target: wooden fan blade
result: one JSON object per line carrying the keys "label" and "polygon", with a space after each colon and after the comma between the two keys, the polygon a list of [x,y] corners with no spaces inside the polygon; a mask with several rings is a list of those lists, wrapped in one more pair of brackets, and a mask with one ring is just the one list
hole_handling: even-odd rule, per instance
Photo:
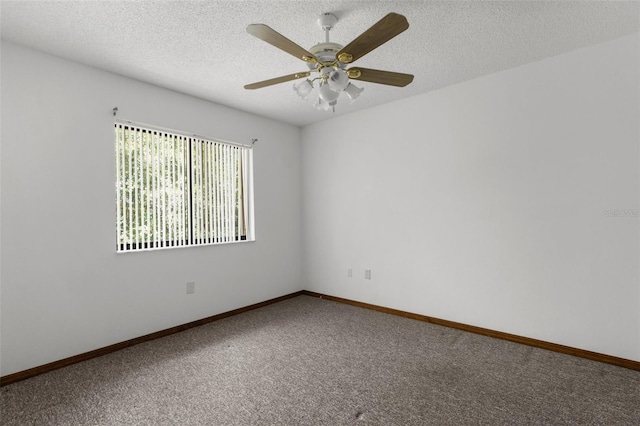
{"label": "wooden fan blade", "polygon": [[247,32],[252,35],[292,55],[297,58],[307,62],[318,62],[314,55],[292,41],[288,39],[268,26],[263,24],[252,24],[247,26]]}
{"label": "wooden fan blade", "polygon": [[243,86],[245,89],[252,90],[269,86],[306,77],[310,76],[310,72],[301,72],[275,78]]}
{"label": "wooden fan blade", "polygon": [[340,62],[347,63],[351,63],[360,58],[404,31],[409,27],[407,19],[402,15],[394,13],[390,13],[379,21],[338,52],[336,56]]}
{"label": "wooden fan blade", "polygon": [[364,81],[400,87],[404,87],[413,81],[414,75],[408,74],[364,68],[351,68],[347,70],[348,78]]}

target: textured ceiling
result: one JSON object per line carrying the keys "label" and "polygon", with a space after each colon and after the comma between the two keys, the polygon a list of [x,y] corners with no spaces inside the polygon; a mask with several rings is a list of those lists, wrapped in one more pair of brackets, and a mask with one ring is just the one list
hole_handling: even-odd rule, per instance
{"label": "textured ceiling", "polygon": [[[2,38],[65,58],[229,106],[300,126],[342,114],[425,92],[640,31],[640,3],[619,1],[322,1],[68,1],[64,2],[2,1],[0,7]],[[415,74],[414,82],[403,89],[369,83],[357,83],[366,89],[353,105],[341,98],[334,113],[317,110],[294,94],[291,82],[252,91],[243,90],[245,84],[306,70],[303,62],[246,33],[246,25],[263,22],[305,48],[324,41],[324,34],[316,24],[317,15],[330,11],[340,19],[331,33],[331,41],[345,45],[391,11],[406,15],[410,25],[409,29],[356,62],[358,66]]]}

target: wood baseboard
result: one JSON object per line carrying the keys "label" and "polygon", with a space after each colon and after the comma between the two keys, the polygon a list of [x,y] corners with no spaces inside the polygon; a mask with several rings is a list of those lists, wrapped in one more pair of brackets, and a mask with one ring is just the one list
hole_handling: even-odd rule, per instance
{"label": "wood baseboard", "polygon": [[184,324],[149,334],[94,350],[67,358],[29,369],[0,377],[0,386],[6,385],[23,380],[48,372],[74,364],[111,353],[129,347],[173,334],[235,315],[275,303],[301,295],[303,291],[299,291],[290,294],[254,304]]}
{"label": "wood baseboard", "polygon": [[142,336],[36,367],[0,377],[0,386],[6,385],[84,361],[114,352],[129,347],[173,334],[235,315],[302,295],[316,297],[399,316],[448,327],[544,349],[640,371],[640,362],[539,340],[469,325],[399,310],[305,290],[286,295],[233,310]]}
{"label": "wood baseboard", "polygon": [[404,317],[474,333],[552,351],[588,359],[618,366],[640,371],[640,362],[562,345],[502,332],[422,315],[380,306],[323,294],[305,290],[303,290],[302,294],[373,310],[385,313]]}

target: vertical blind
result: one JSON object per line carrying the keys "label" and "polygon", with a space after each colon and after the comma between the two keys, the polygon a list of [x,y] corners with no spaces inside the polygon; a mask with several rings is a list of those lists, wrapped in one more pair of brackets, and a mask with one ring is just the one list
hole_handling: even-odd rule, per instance
{"label": "vertical blind", "polygon": [[115,122],[116,163],[117,245],[118,252],[225,243],[253,239],[252,224],[251,187],[252,151],[250,147],[235,145],[129,123]]}

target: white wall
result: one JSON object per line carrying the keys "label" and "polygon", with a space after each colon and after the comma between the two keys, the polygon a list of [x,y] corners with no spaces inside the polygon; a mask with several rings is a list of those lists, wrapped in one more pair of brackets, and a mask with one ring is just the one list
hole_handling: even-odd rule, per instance
{"label": "white wall", "polygon": [[[640,361],[640,283],[639,218],[634,213],[608,218],[606,210],[639,208],[639,40],[636,34],[386,105],[303,128],[303,273],[306,289]],[[372,280],[363,280],[363,269],[372,268]],[[354,278],[347,278],[348,267],[354,268]],[[362,95],[376,88],[371,84]]]}
{"label": "white wall", "polygon": [[[639,45],[637,34],[387,105],[303,128],[301,170],[300,129],[72,63],[3,42],[1,53],[1,284],[0,375],[5,375],[304,288],[325,293],[628,358],[640,361],[640,228],[637,216],[607,217],[608,209],[639,209]],[[254,152],[257,242],[115,255],[114,170],[111,108],[120,108],[119,117],[241,142],[259,138]],[[185,295],[185,281],[196,281],[196,295]],[[373,269],[373,280],[363,280],[363,269]],[[348,267],[354,268],[354,278],[345,277]]]}
{"label": "white wall", "polygon": [[[3,42],[1,85],[2,103],[1,222],[1,375],[5,375],[208,316],[301,290],[300,129],[56,58]],[[245,143],[256,137],[259,141],[254,149],[256,242],[115,255],[115,215],[113,117],[111,111],[116,106],[121,110],[118,117]],[[196,281],[196,294],[185,295],[185,282]]]}

